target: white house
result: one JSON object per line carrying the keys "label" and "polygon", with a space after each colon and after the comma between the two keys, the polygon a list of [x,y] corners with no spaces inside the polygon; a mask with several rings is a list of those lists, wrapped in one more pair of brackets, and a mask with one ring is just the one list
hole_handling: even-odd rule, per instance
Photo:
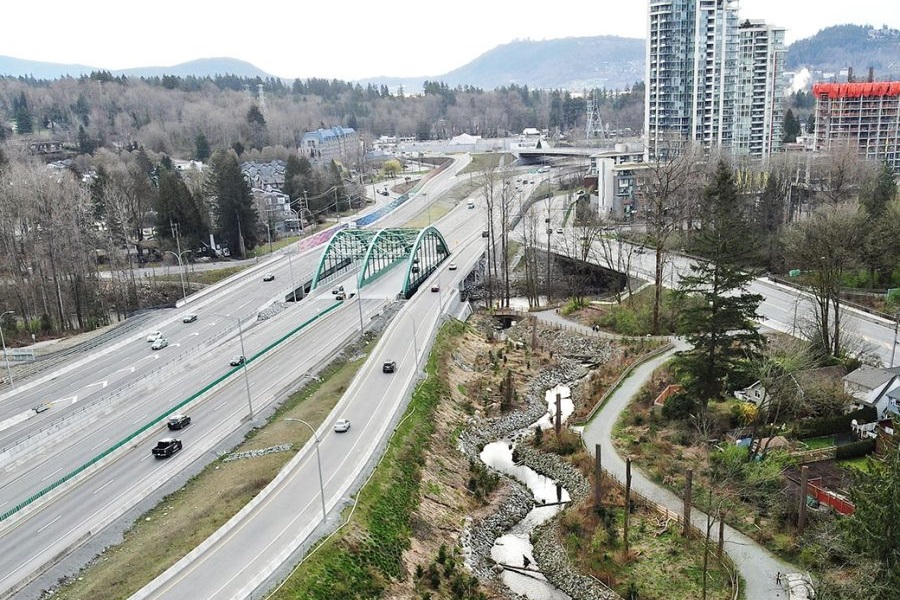
{"label": "white house", "polygon": [[892,398],[897,398],[895,393],[900,387],[900,367],[885,369],[869,367],[862,367],[843,377],[844,389],[856,399],[858,407],[872,406],[876,408],[878,419],[882,419],[890,404]]}

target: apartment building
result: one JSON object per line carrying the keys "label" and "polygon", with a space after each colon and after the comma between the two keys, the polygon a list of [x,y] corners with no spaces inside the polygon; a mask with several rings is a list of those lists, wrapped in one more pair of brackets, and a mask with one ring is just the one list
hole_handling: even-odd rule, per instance
{"label": "apartment building", "polygon": [[731,146],[733,132],[738,35],[737,0],[650,0],[647,31],[645,90],[645,129],[648,158],[662,158],[678,151],[685,142],[692,141],[708,147]]}
{"label": "apartment building", "polygon": [[815,151],[827,151],[836,146],[849,144],[856,148],[861,158],[886,162],[896,174],[900,172],[900,81],[886,82],[840,83],[821,83],[813,85],[813,95],[816,101]]}
{"label": "apartment building", "polygon": [[343,157],[349,157],[354,156],[360,152],[358,135],[353,129],[340,126],[306,132],[302,137],[299,151],[313,163],[320,163],[332,160],[339,160]]}
{"label": "apartment building", "polygon": [[785,29],[768,24],[760,20],[745,20],[738,26],[739,49],[738,53],[732,149],[735,155],[764,158],[782,149],[783,125],[782,111],[785,44]]}

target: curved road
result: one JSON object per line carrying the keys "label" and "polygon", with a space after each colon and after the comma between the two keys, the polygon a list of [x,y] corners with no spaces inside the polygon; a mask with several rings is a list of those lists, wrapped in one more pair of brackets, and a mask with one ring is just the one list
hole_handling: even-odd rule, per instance
{"label": "curved road", "polygon": [[[585,428],[582,435],[586,447],[590,449],[600,444],[605,468],[620,482],[625,482],[625,462],[612,444],[612,430],[619,417],[652,374],[654,370],[671,358],[674,353],[689,347],[682,341],[676,339],[676,347],[650,360],[636,368],[621,384]],[[724,529],[725,550],[732,559],[744,580],[744,589],[746,600],[770,600],[787,597],[781,586],[775,583],[777,573],[797,572],[797,568],[776,557],[747,536],[726,525]],[[647,498],[679,514],[683,514],[683,502],[681,498],[651,481],[637,469],[632,469],[632,488]],[[591,335],[591,330],[563,318],[553,312],[538,313],[540,319],[553,323],[582,329],[584,334]],[[706,526],[706,514],[693,505],[691,512],[691,522],[702,531]]]}

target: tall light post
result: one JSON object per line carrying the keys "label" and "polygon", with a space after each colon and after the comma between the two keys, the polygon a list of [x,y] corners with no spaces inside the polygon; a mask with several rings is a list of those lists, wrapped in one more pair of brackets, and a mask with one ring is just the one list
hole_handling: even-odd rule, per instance
{"label": "tall light post", "polygon": [[292,266],[292,262],[291,253],[286,253],[289,263],[289,267],[291,282],[293,302],[297,302],[296,289],[296,285]]}
{"label": "tall light post", "polygon": [[325,502],[324,488],[319,446],[320,440],[314,429],[306,421],[295,418],[285,418],[286,421],[299,422],[306,426],[310,431],[314,438],[320,488],[320,494],[322,510],[322,520],[325,521],[327,517]]}
{"label": "tall light post", "polygon": [[186,300],[186,290],[184,276],[184,269],[182,260],[181,255],[190,252],[190,250],[186,250],[178,253],[171,251],[166,250],[165,253],[174,255],[179,263],[181,285],[183,293],[183,300],[187,301]]}
{"label": "tall light post", "polygon": [[263,223],[266,227],[267,231],[267,237],[269,249],[269,252],[271,255],[272,251],[271,230],[269,223]]}
{"label": "tall light post", "polygon": [[303,229],[299,211],[293,209],[287,206],[287,210],[294,214],[296,218],[298,225],[298,233],[300,233]]}
{"label": "tall light post", "polygon": [[[892,347],[891,352],[890,367],[888,368],[893,368],[894,364],[895,355],[896,349],[898,342],[898,325],[900,325],[900,312],[895,316],[894,333]],[[8,369],[8,362],[7,367]]]}
{"label": "tall light post", "polygon": [[228,315],[216,314],[215,316],[233,320],[236,322],[239,330],[239,337],[240,341],[241,355],[244,359],[242,364],[249,410],[250,419],[253,420],[254,414],[252,404],[252,399],[250,390],[249,379],[247,371],[247,362],[248,362],[244,348],[244,343],[242,333],[242,327],[240,318]]}
{"label": "tall light post", "polygon": [[16,312],[12,310],[8,310],[0,314],[0,343],[2,343],[2,347],[7,374],[7,377],[11,387],[14,387],[14,384],[9,363],[7,352],[5,344],[5,339],[3,335],[3,330],[2,326],[3,318],[8,314],[13,314]]}

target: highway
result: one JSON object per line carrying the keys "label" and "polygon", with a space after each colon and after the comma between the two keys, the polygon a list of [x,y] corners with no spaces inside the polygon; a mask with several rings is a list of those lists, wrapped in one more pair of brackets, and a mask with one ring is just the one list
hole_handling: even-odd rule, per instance
{"label": "highway", "polygon": [[[36,381],[25,383],[0,401],[0,465],[5,471],[0,490],[0,514],[125,439],[128,443],[50,494],[0,523],[0,536],[7,551],[0,555],[0,593],[23,586],[55,558],[70,551],[196,461],[207,461],[228,448],[218,446],[232,433],[251,427],[250,404],[257,415],[296,386],[305,373],[322,365],[360,329],[360,311],[366,323],[395,298],[400,281],[387,275],[364,289],[362,296],[336,305],[328,287],[298,303],[287,303],[284,311],[265,321],[256,321],[257,311],[286,297],[291,289],[291,270],[297,282],[309,280],[321,254],[322,247],[278,256],[191,299],[187,306],[164,311],[139,334],[112,343]],[[222,386],[193,400],[188,408],[195,422],[183,432],[184,450],[171,459],[155,464],[148,451],[166,427],[156,425],[132,440],[134,432],[167,413],[207,383],[230,373]],[[468,162],[467,157],[422,187],[422,199],[414,197],[378,223],[380,227],[400,225],[425,208],[426,192],[433,200],[453,185],[455,172]],[[285,341],[282,348],[250,363],[247,369],[252,398],[249,402],[242,371],[228,366],[229,357],[240,353],[238,318],[248,359],[297,326],[330,309],[304,332]],[[145,333],[160,329],[169,339],[169,347],[151,352]],[[195,323],[180,323],[186,311],[200,315]],[[37,414],[30,408],[40,403],[49,403],[51,409]],[[263,272],[276,274],[274,282],[262,282]],[[356,279],[350,278],[344,287],[354,291]]]}

